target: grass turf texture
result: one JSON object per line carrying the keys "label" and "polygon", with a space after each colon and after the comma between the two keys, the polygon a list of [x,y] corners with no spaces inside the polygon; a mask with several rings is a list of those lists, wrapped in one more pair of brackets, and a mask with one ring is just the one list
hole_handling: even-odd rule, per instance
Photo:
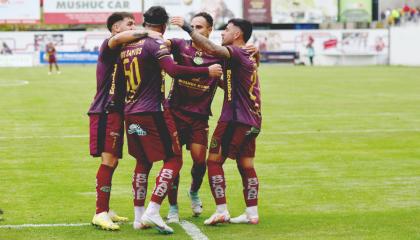
{"label": "grass turf texture", "polygon": [[[182,170],[179,199],[181,217],[195,224],[211,239],[420,239],[420,91],[420,68],[387,67],[311,68],[264,65],[259,69],[263,98],[263,129],[257,141],[256,169],[260,180],[259,210],[261,222],[258,226],[228,225],[213,227],[204,226],[203,222],[215,209],[206,175],[201,192],[205,211],[200,218],[192,218],[186,193],[191,180],[189,174],[191,163],[190,153],[184,152],[184,166]],[[99,161],[88,156],[88,138],[60,138],[62,135],[88,135],[88,118],[86,113],[95,91],[95,66],[63,66],[61,75],[48,76],[46,68],[0,68],[0,205],[4,213],[0,224],[89,223],[95,210],[95,177]],[[171,225],[176,231],[173,236],[158,235],[155,230],[134,231],[130,225],[123,225],[120,232],[100,231],[91,226],[44,228],[0,229],[0,239],[190,239],[179,225]],[[135,160],[127,154],[125,145],[125,154],[114,176],[110,207],[132,220],[131,178]],[[234,161],[227,160],[225,168],[229,209],[232,216],[242,214],[244,207],[241,182]],[[220,112],[223,91],[218,91],[213,108],[215,115],[211,120],[210,135]],[[161,162],[157,163],[150,174],[149,197]],[[13,80],[27,80],[30,84],[14,87],[1,84]],[[161,214],[166,215],[168,207],[166,199]],[[44,136],[56,136],[56,138],[41,138]],[[34,139],[18,139],[30,136]]]}

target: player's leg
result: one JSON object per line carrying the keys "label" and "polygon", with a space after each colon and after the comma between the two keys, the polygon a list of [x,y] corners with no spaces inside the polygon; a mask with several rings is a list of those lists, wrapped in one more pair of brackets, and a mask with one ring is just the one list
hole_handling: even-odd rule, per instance
{"label": "player's leg", "polygon": [[51,75],[52,73],[52,63],[53,62],[49,61],[49,70],[48,74]]}
{"label": "player's leg", "polygon": [[133,190],[134,215],[133,228],[136,229],[142,229],[148,227],[141,223],[141,217],[143,216],[145,209],[144,204],[145,206],[145,200],[147,195],[148,179],[149,174],[152,167],[152,164],[147,161],[144,157],[136,158],[136,166],[134,171],[132,184]]}
{"label": "player's leg", "polygon": [[255,169],[254,165],[254,161],[256,146],[256,138],[259,131],[255,131],[255,129],[251,127],[252,128],[248,130],[244,127],[246,137],[245,140],[241,146],[240,152],[237,159],[237,166],[242,179],[243,189],[243,193],[246,205],[245,213],[237,217],[230,220],[231,223],[239,223],[258,224],[259,220],[257,205],[258,207],[258,199],[259,181]]}
{"label": "player's leg", "polygon": [[[194,216],[198,216],[203,212],[202,206],[202,202],[200,198],[198,193],[202,183],[206,170],[206,157],[207,145],[198,144],[193,142],[190,146],[191,157],[193,161],[193,165],[191,169],[192,182],[190,187],[189,194],[191,201],[191,206]],[[207,138],[207,136],[204,137]]]}
{"label": "player's leg", "polygon": [[182,159],[179,155],[166,159],[156,179],[156,183],[152,195],[151,200],[141,220],[143,224],[148,225],[152,225],[156,227],[160,232],[165,234],[169,234],[173,233],[173,229],[166,225],[160,215],[160,210],[161,204],[164,199],[167,195],[168,189],[173,183],[176,177],[177,177],[182,166]]}
{"label": "player's leg", "polygon": [[226,201],[225,190],[226,186],[224,173],[223,169],[223,165],[226,159],[224,151],[225,147],[222,142],[227,142],[226,137],[229,129],[229,124],[224,122],[219,122],[214,132],[210,145],[209,154],[207,160],[208,178],[211,191],[216,204],[216,210],[214,214],[209,218],[204,221],[204,224],[209,225],[215,225],[213,224],[228,222],[230,218],[230,215],[228,211]]}
{"label": "player's leg", "polygon": [[170,187],[178,175],[182,165],[182,160],[181,149],[175,124],[172,117],[169,112],[165,111],[162,115],[161,113],[153,115],[153,125],[156,127],[149,127],[148,136],[149,141],[143,141],[143,149],[148,149],[151,151],[146,151],[148,159],[154,161],[158,159],[164,159],[164,163],[156,179],[156,183],[152,195],[151,200],[141,219],[142,223],[146,225],[153,225],[162,233],[169,234],[173,233],[173,229],[168,226],[163,220],[160,215],[160,207],[162,202],[166,196]]}
{"label": "player's leg", "polygon": [[92,223],[104,229],[115,230],[119,229],[119,226],[113,223],[116,221],[121,222],[129,220],[123,217],[118,216],[115,212],[109,209],[109,204],[113,174],[118,164],[118,159],[122,157],[123,133],[122,115],[116,114],[96,115],[90,116],[91,133],[90,135],[91,155],[96,156],[100,155],[102,160],[97,172],[96,179],[96,190],[97,194],[96,205],[96,213],[93,218]]}
{"label": "player's leg", "polygon": [[237,161],[237,166],[240,173],[242,179],[243,189],[243,193],[246,205],[245,213],[237,217],[229,219],[231,223],[241,223],[258,224],[259,220],[258,211],[258,198],[259,182],[254,166],[254,157],[240,157]]}
{"label": "player's leg", "polygon": [[61,73],[59,69],[59,65],[58,67],[57,61],[54,61],[55,66],[56,70],[56,71],[59,75]]}

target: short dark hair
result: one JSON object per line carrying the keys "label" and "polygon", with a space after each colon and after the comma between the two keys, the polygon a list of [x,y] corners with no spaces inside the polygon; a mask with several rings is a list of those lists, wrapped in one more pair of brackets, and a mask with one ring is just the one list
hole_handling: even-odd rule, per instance
{"label": "short dark hair", "polygon": [[125,18],[129,18],[134,19],[134,18],[133,14],[126,12],[114,12],[108,17],[107,22],[107,27],[110,32],[112,32],[112,27],[115,23],[124,19]]}
{"label": "short dark hair", "polygon": [[191,20],[197,17],[203,17],[206,21],[210,27],[213,27],[213,17],[209,14],[206,12],[200,12],[196,14],[191,18]]}
{"label": "short dark hair", "polygon": [[252,23],[244,19],[238,18],[233,18],[235,19],[230,19],[227,24],[231,23],[236,26],[240,28],[243,34],[244,41],[247,42],[250,38],[252,34],[253,26],[252,28]]}
{"label": "short dark hair", "polygon": [[147,25],[145,24],[156,25],[162,25],[167,23],[169,19],[169,17],[165,9],[166,8],[164,8],[160,6],[151,6],[144,14],[144,21],[143,26]]}

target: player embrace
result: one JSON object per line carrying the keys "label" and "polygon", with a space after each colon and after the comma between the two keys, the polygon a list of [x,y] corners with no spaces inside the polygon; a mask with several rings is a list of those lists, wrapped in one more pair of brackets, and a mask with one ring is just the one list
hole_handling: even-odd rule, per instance
{"label": "player embrace", "polygon": [[[180,17],[174,17],[171,22],[181,27],[190,35],[196,45],[210,54],[224,59],[223,73],[224,79],[223,83],[225,92],[222,112],[212,138],[207,163],[209,183],[216,205],[216,212],[204,222],[207,226],[225,222],[258,224],[259,219],[257,207],[259,183],[254,166],[254,161],[256,145],[256,139],[260,131],[262,119],[261,112],[261,105],[260,88],[257,70],[257,61],[250,53],[245,50],[245,45],[252,33],[252,25],[249,21],[242,19],[230,19],[222,35],[222,46],[216,45],[193,29]],[[244,214],[231,219],[226,203],[225,180],[223,166],[226,158],[236,159],[238,169],[242,178],[244,198],[247,206]]]}

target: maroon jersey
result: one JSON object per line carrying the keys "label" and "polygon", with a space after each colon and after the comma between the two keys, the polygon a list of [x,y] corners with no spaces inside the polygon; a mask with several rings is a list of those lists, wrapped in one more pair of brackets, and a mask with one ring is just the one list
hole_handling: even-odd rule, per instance
{"label": "maroon jersey", "polygon": [[46,51],[48,54],[48,56],[52,56],[55,55],[56,51],[57,50],[53,47],[55,46],[49,45],[46,46]]}
{"label": "maroon jersey", "polygon": [[261,107],[260,88],[257,70],[257,65],[254,58],[245,50],[236,46],[231,45],[227,47],[231,55],[230,59],[226,59],[224,65],[224,90],[225,88],[224,102],[221,115],[219,121],[223,122],[234,121],[260,128],[262,119],[261,112]]}
{"label": "maroon jersey", "polygon": [[162,104],[164,97],[164,78],[165,72],[172,76],[176,76],[182,78],[189,76],[195,77],[200,76],[208,76],[208,67],[197,68],[191,67],[176,66],[170,55],[168,48],[165,46],[163,41],[151,38],[146,38],[135,43],[130,44],[124,47],[120,53],[121,69],[120,73],[123,74],[126,83],[127,89],[125,104],[125,114],[131,114],[145,112],[157,112],[162,110]]}
{"label": "maroon jersey", "polygon": [[[108,45],[109,39],[106,39],[102,44],[100,49],[96,71],[97,83],[97,89],[96,94],[89,110],[88,114],[96,114],[105,112],[107,107],[110,105],[114,105],[112,100],[113,100],[115,92],[115,85],[116,83],[115,74],[117,71],[117,66],[116,62],[120,49],[110,49]],[[121,111],[121,109],[118,110]]]}
{"label": "maroon jersey", "polygon": [[[219,78],[203,77],[199,78],[175,78],[172,83],[172,86],[165,104],[167,106],[189,112],[196,113],[207,116],[211,115],[211,106]],[[207,67],[213,64],[221,64],[221,59],[207,54],[194,48],[190,39],[189,41],[182,39],[171,39],[171,52],[174,56],[174,60],[179,64],[185,66],[205,66]]]}

